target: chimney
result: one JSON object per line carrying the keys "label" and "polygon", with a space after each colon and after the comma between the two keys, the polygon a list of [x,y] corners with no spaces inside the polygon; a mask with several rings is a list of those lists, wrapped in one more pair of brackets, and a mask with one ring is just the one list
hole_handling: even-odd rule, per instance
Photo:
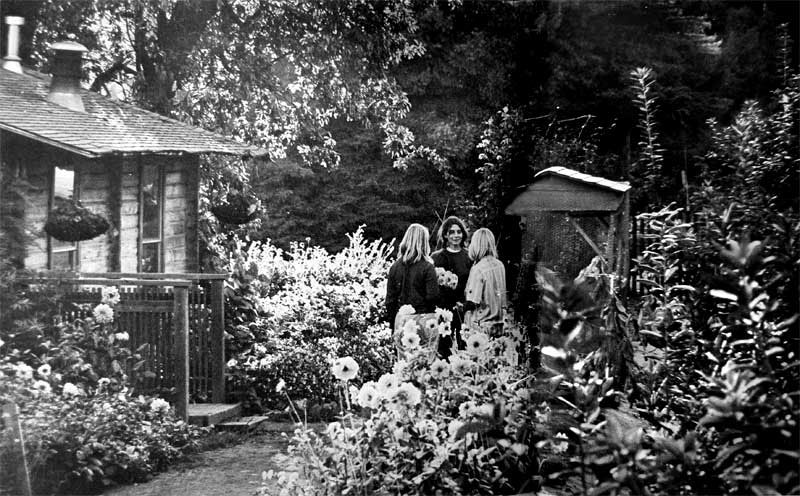
{"label": "chimney", "polygon": [[53,43],[50,47],[55,53],[52,69],[52,79],[47,100],[72,110],[83,112],[85,111],[80,92],[82,54],[88,51],[86,47],[78,43],[69,41]]}
{"label": "chimney", "polygon": [[16,16],[6,16],[4,19],[8,29],[7,46],[7,55],[3,58],[2,67],[4,69],[21,74],[23,73],[19,55],[18,56],[20,33],[20,26],[24,25],[24,18]]}

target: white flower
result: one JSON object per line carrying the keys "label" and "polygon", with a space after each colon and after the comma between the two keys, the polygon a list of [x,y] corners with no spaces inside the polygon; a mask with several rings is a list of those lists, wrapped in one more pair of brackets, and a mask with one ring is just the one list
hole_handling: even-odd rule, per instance
{"label": "white flower", "polygon": [[404,359],[400,359],[393,365],[392,372],[397,375],[401,376],[405,373],[406,369],[408,366],[408,362]]}
{"label": "white flower", "polygon": [[452,321],[453,315],[452,311],[436,307],[435,312],[440,322],[446,322],[448,323]]}
{"label": "white flower", "polygon": [[110,380],[109,378],[100,378],[98,381],[98,388],[103,388],[109,385],[111,381]]}
{"label": "white flower", "polygon": [[551,445],[554,452],[558,454],[563,453],[567,451],[569,445],[567,436],[563,433],[559,433],[554,436],[554,440],[558,440],[558,442],[551,442]]}
{"label": "white flower", "polygon": [[75,396],[81,394],[81,390],[75,385],[72,383],[68,382],[63,385],[62,390],[62,394],[66,396]]}
{"label": "white flower", "polygon": [[129,334],[126,332],[120,332],[114,334],[116,340],[121,341],[125,341],[129,340]]}
{"label": "white flower", "polygon": [[438,427],[436,423],[432,420],[427,418],[421,420],[416,424],[416,428],[418,432],[424,436],[435,438],[438,432]]}
{"label": "white flower", "polygon": [[410,319],[405,322],[403,326],[402,331],[404,334],[414,333],[418,332],[419,326],[416,321],[412,320],[414,319]]}
{"label": "white flower", "polygon": [[394,403],[405,406],[412,407],[418,404],[421,400],[421,391],[415,386],[408,382],[404,382],[395,390],[389,399]]}
{"label": "white flower", "polygon": [[39,367],[38,366],[37,373],[42,377],[48,377],[51,373],[52,370],[50,365],[48,364],[44,364]]}
{"label": "white flower", "polygon": [[33,386],[34,389],[43,393],[50,393],[51,391],[51,387],[49,383],[45,381],[41,380],[36,380]]}
{"label": "white flower", "polygon": [[238,363],[237,360],[232,358],[226,363],[226,367],[231,368],[236,367]]}
{"label": "white flower", "polygon": [[332,373],[338,380],[348,381],[356,377],[359,369],[359,366],[352,357],[347,357],[337,358],[332,365]]}
{"label": "white flower", "polygon": [[345,433],[340,422],[332,422],[326,427],[325,431],[330,439],[335,440],[341,437]]}
{"label": "white flower", "polygon": [[450,330],[450,326],[448,322],[444,322],[438,325],[438,333],[440,337],[443,337],[448,336],[451,334]]}
{"label": "white flower", "polygon": [[108,305],[112,306],[118,304],[121,298],[119,292],[119,288],[111,286],[102,288],[101,293],[101,302]]}
{"label": "white flower", "polygon": [[415,332],[413,333],[404,333],[401,338],[401,343],[405,349],[417,349],[419,346],[421,341],[419,335]]}
{"label": "white flower", "polygon": [[22,362],[18,362],[15,366],[16,376],[24,380],[29,380],[33,378],[33,369],[28,365]]}
{"label": "white flower", "polygon": [[150,410],[153,412],[164,412],[164,413],[168,412],[170,408],[170,404],[165,400],[161,398],[154,398],[150,404]]}
{"label": "white flower", "polygon": [[450,366],[448,362],[441,359],[437,359],[431,364],[430,369],[431,376],[437,378],[443,378],[449,375],[450,371]]}
{"label": "white flower", "polygon": [[469,336],[466,340],[467,351],[472,354],[478,354],[482,353],[486,349],[489,342],[489,336],[481,332],[475,332]]}
{"label": "white flower", "polygon": [[433,318],[426,320],[424,324],[424,328],[428,331],[432,331],[436,329],[437,329],[438,323],[436,318]]}
{"label": "white flower", "polygon": [[463,375],[470,372],[471,369],[474,364],[471,360],[465,359],[459,357],[454,355],[450,357],[450,367],[453,374],[458,375]]}
{"label": "white flower", "polygon": [[411,315],[416,313],[416,311],[413,306],[407,304],[401,306],[398,311],[398,315]]}
{"label": "white flower", "polygon": [[477,406],[474,401],[469,400],[464,402],[459,405],[459,416],[466,418],[474,413]]}
{"label": "white flower", "polygon": [[276,386],[275,391],[279,393],[285,388],[286,384],[284,380],[282,379],[281,378]]}
{"label": "white flower", "polygon": [[376,384],[373,380],[363,384],[358,394],[357,401],[359,405],[365,408],[376,408],[380,400]]}
{"label": "white flower", "polygon": [[378,381],[377,387],[380,394],[384,396],[389,396],[389,394],[399,387],[400,381],[399,377],[397,375],[390,373],[386,373],[381,376]]}
{"label": "white flower", "polygon": [[94,308],[93,312],[93,316],[96,322],[101,324],[105,324],[113,322],[114,318],[114,312],[112,308],[108,305],[104,303],[100,303]]}

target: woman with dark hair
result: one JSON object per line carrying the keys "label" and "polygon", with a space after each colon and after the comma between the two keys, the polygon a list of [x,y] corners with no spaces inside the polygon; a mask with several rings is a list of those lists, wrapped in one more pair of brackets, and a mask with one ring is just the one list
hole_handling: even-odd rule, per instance
{"label": "woman with dark hair", "polygon": [[398,248],[398,258],[390,268],[387,279],[386,304],[386,316],[390,326],[394,326],[396,316],[401,306],[410,305],[414,308],[416,313],[429,313],[434,311],[439,297],[439,287],[436,272],[430,258],[429,233],[427,228],[419,224],[414,223],[409,226]]}
{"label": "woman with dark hair", "polygon": [[445,357],[450,355],[454,339],[459,349],[465,349],[465,344],[461,336],[462,319],[460,313],[460,307],[465,301],[465,288],[472,263],[467,253],[467,244],[468,232],[463,222],[458,217],[449,216],[442,223],[438,232],[437,250],[431,255],[435,266],[456,275],[457,280],[454,286],[440,285],[440,294],[439,307],[453,312],[453,318],[451,322],[451,336],[440,339],[439,344],[439,354]]}

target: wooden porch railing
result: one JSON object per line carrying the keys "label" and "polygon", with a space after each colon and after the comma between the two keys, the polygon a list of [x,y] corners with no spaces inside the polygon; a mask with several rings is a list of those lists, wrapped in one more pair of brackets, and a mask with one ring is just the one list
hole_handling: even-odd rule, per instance
{"label": "wooden porch railing", "polygon": [[[63,291],[65,301],[90,307],[100,302],[102,286],[119,286],[121,300],[115,309],[116,323],[119,332],[127,332],[130,338],[130,349],[135,350],[146,343],[141,355],[146,365],[138,371],[128,370],[135,388],[143,393],[162,394],[174,388],[175,394],[173,400],[177,414],[186,420],[190,399],[199,402],[223,403],[225,399],[224,304],[224,284],[227,274],[127,273],[79,273],[50,271],[40,273],[37,278],[66,285]],[[63,310],[61,315],[68,320],[85,317],[91,314],[92,309],[72,306]]]}

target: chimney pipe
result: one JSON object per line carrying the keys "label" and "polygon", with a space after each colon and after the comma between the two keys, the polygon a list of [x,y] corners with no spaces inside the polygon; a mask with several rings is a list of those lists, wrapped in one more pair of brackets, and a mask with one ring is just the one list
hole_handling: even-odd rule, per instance
{"label": "chimney pipe", "polygon": [[56,52],[53,62],[51,83],[47,100],[70,109],[82,112],[85,111],[80,92],[82,54],[88,51],[86,47],[78,43],[69,41],[53,43],[50,48]]}
{"label": "chimney pipe", "polygon": [[7,16],[3,19],[8,27],[7,46],[7,54],[3,59],[2,68],[14,72],[21,74],[23,73],[21,64],[21,60],[18,54],[20,34],[20,26],[24,25],[24,18],[16,16]]}

